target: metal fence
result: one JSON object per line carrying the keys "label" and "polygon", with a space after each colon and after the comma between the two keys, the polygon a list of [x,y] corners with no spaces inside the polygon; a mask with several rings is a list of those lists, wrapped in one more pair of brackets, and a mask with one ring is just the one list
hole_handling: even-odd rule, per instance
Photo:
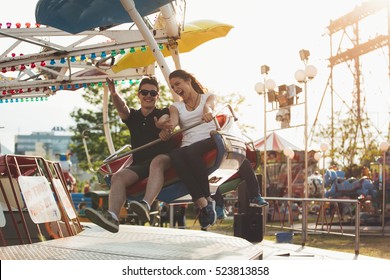
{"label": "metal fence", "polygon": [[[303,247],[307,240],[308,232],[319,232],[329,234],[333,234],[354,237],[355,242],[355,253],[359,255],[360,237],[360,202],[356,199],[340,199],[306,198],[267,197],[264,198],[270,203],[270,206],[266,208],[264,215],[264,230],[266,234],[266,227],[274,227],[288,229],[302,232],[301,242]],[[348,233],[344,232],[340,216],[341,216],[339,206],[340,203],[348,203],[355,207],[354,222],[354,228],[353,233]],[[313,229],[308,226],[309,216],[309,208],[313,208],[313,205],[317,205],[315,212],[316,217],[315,228]],[[297,203],[301,204],[302,212],[298,214],[301,215],[301,220],[297,219],[298,223],[294,225],[294,221],[296,217],[294,212],[292,203]],[[332,222],[336,214],[340,224],[340,230],[332,230]],[[266,222],[269,217],[274,220],[277,213],[276,220],[280,220],[280,226],[268,224]],[[325,207],[331,206],[329,215],[330,223],[328,223],[328,216]],[[317,230],[318,222],[321,222],[321,230]],[[326,226],[326,231],[323,229],[325,220]],[[288,222],[288,226],[285,226],[285,222]]]}

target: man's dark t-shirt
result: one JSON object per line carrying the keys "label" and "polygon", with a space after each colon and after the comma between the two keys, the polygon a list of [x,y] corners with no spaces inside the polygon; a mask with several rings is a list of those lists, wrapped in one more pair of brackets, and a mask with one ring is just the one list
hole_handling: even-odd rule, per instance
{"label": "man's dark t-shirt", "polygon": [[[130,115],[128,119],[123,121],[126,125],[130,131],[131,143],[132,149],[136,148],[151,142],[159,138],[160,129],[155,126],[154,117],[160,118],[163,114],[169,114],[169,108],[159,109],[155,108],[147,117],[143,115],[140,109],[138,110],[131,108],[130,111]],[[137,164],[150,159],[154,158],[156,155],[169,152],[171,148],[171,145],[170,141],[160,141],[159,143],[152,145],[133,154],[133,162]]]}

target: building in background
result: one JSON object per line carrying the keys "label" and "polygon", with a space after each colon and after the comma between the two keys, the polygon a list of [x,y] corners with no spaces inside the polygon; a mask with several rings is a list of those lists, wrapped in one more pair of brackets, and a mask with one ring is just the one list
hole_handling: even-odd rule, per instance
{"label": "building in background", "polygon": [[[22,155],[26,155],[41,156],[49,160],[57,160],[56,154],[67,153],[69,152],[69,148],[71,141],[71,134],[62,127],[53,127],[51,131],[47,132],[33,132],[29,135],[15,135],[15,154]],[[73,163],[77,158],[72,158]]]}
{"label": "building in background", "polygon": [[70,160],[72,163],[70,172],[76,177],[77,181],[88,181],[92,176],[79,168],[77,155],[70,153],[71,135],[69,132],[62,127],[56,126],[51,129],[51,131],[45,132],[33,132],[29,135],[15,135],[15,153],[13,154],[21,155],[40,156],[48,160],[59,161],[60,159],[59,155],[70,154]]}

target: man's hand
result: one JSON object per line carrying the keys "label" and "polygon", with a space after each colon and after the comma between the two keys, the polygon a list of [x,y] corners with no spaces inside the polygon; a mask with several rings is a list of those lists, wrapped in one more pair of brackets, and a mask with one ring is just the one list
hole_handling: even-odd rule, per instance
{"label": "man's hand", "polygon": [[164,141],[165,141],[169,140],[172,134],[172,132],[167,130],[161,130],[161,132],[159,134],[160,139]]}
{"label": "man's hand", "polygon": [[156,127],[160,128],[160,129],[168,131],[172,131],[174,128],[171,122],[170,116],[166,114],[157,119],[155,116],[154,119]]}
{"label": "man's hand", "polygon": [[157,119],[155,116],[154,119],[156,127],[160,128],[161,130],[160,134],[159,132],[160,139],[164,141],[169,140],[172,134],[173,128],[174,128],[171,122],[170,116],[167,114],[166,114]]}
{"label": "man's hand", "polygon": [[111,94],[115,94],[116,93],[114,80],[112,79],[106,78],[106,81],[108,85],[109,90]]}

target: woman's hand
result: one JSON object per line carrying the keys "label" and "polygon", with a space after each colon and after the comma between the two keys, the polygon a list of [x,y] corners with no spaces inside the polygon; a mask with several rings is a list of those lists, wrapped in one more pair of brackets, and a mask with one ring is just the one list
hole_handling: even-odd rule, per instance
{"label": "woman's hand", "polygon": [[213,111],[206,103],[203,109],[203,114],[202,118],[205,122],[209,122],[213,120],[214,118]]}

